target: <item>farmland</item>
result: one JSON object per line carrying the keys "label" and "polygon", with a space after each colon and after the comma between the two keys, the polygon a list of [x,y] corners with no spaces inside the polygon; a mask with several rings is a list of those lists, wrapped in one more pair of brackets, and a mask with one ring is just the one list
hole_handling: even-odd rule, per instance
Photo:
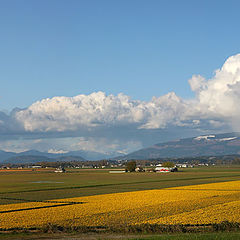
{"label": "farmland", "polygon": [[[23,170],[7,172],[9,171],[0,171],[0,204],[25,202],[31,200],[40,201],[45,200],[69,198],[112,193],[157,189],[172,187],[192,185],[207,183],[240,180],[240,167],[213,167],[209,168],[201,168],[185,169],[173,174],[145,173],[110,174],[109,175],[108,170],[80,169],[81,170],[70,169],[65,173],[54,173],[52,169],[32,171],[21,171]],[[13,199],[23,199],[21,200],[15,200]]]}
{"label": "farmland", "polygon": [[240,209],[240,167],[214,167],[208,168],[185,169],[176,173],[163,174],[159,173],[133,173],[111,174],[106,170],[82,169],[78,170],[70,169],[65,173],[54,173],[52,169],[33,171],[9,171],[0,172],[0,217],[0,229],[7,229],[40,228],[50,223],[65,227],[72,227],[85,226],[89,227],[116,226],[133,226],[146,224],[155,225],[199,225],[220,224],[225,221],[239,223]]}

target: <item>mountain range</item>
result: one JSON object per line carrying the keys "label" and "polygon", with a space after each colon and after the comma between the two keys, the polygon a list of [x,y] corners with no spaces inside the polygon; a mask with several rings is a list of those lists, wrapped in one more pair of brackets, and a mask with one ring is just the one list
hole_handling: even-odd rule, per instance
{"label": "mountain range", "polygon": [[18,153],[2,151],[0,149],[0,163],[33,163],[45,161],[51,162],[52,161],[85,161],[89,160],[93,161],[103,159],[110,158],[115,156],[117,155],[112,155],[106,154],[90,151],[73,151],[65,153],[54,153],[42,152],[35,150],[31,150]]}
{"label": "mountain range", "polygon": [[131,159],[145,159],[168,158],[174,158],[191,157],[206,156],[235,155],[240,154],[240,137],[239,133],[227,133],[223,134],[215,134],[199,136],[191,138],[187,138],[163,143],[156,144],[152,146],[145,148],[139,150],[131,153],[124,156],[124,159],[128,160]]}
{"label": "mountain range", "polygon": [[149,147],[141,149],[137,151],[121,156],[117,157],[113,155],[109,155],[95,152],[87,151],[74,151],[66,153],[59,153],[61,154],[53,153],[41,152],[34,150],[26,151],[21,153],[7,152],[0,150],[0,163],[34,163],[44,161],[81,161],[90,160],[113,159],[129,160],[132,159],[146,159],[169,158],[197,157],[200,156],[211,156],[234,155],[240,155],[240,137],[239,133],[226,133],[222,134],[218,134],[204,135],[195,137],[176,140],[163,143],[159,143]]}

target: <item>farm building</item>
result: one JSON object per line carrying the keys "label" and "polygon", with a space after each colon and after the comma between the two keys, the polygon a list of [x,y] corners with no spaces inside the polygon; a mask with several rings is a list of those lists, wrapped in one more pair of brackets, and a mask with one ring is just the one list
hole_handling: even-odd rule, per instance
{"label": "farm building", "polygon": [[170,168],[166,167],[156,167],[155,170],[157,172],[174,172],[178,171],[177,167]]}
{"label": "farm building", "polygon": [[63,173],[67,171],[62,167],[58,167],[60,168],[55,168],[57,169],[53,172],[58,173]]}

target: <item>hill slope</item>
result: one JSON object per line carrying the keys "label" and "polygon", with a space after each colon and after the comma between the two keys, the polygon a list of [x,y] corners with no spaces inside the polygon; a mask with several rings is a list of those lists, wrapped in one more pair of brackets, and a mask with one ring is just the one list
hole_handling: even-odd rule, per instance
{"label": "hill slope", "polygon": [[54,153],[42,152],[35,150],[31,150],[23,152],[18,153],[1,151],[0,149],[0,164],[1,162],[8,163],[29,163],[31,158],[33,164],[34,163],[41,161],[78,161],[93,160],[92,161],[98,160],[105,159],[116,156],[116,154],[114,155],[109,155],[101,153],[90,151],[73,151],[65,153],[59,153],[61,154]]}
{"label": "hill slope", "polygon": [[240,137],[235,133],[227,133],[223,134],[200,136],[192,138],[181,139],[179,140],[156,144],[147,148],[141,149],[137,151],[131,153],[123,157],[123,159],[142,159],[165,158],[176,158],[185,157],[208,156],[228,155],[233,154],[240,154]]}

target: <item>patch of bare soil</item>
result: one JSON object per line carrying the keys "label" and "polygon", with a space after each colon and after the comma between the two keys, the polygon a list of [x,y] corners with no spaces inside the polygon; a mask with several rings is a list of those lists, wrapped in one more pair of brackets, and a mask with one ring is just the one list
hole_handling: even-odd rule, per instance
{"label": "patch of bare soil", "polygon": [[133,235],[127,234],[129,235],[119,234],[97,234],[91,233],[83,234],[85,233],[77,234],[60,234],[55,233],[51,234],[22,234],[13,234],[7,235],[9,234],[4,235],[4,236],[0,234],[0,239],[9,240],[53,240],[57,239],[62,240],[122,240],[146,237],[146,234],[145,236],[137,235]]}

